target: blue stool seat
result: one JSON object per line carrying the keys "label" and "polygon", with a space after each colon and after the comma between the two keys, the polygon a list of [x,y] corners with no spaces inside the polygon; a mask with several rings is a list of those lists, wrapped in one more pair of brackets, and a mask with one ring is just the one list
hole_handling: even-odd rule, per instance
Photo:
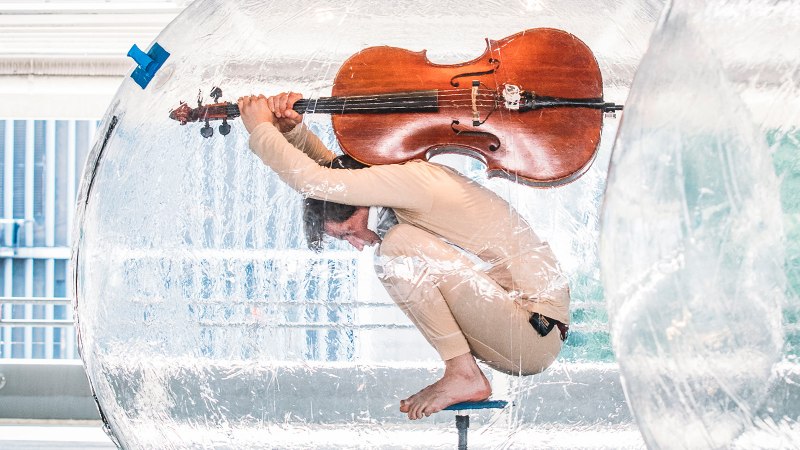
{"label": "blue stool seat", "polygon": [[507,401],[499,400],[484,400],[486,401],[472,402],[465,402],[457,403],[447,407],[443,410],[457,411],[466,410],[489,409],[501,409],[506,407],[508,403]]}

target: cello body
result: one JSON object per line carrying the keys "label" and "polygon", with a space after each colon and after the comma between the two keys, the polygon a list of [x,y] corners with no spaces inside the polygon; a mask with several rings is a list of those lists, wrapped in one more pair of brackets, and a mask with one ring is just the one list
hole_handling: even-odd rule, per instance
{"label": "cello body", "polygon": [[[502,92],[509,83],[537,96],[603,100],[603,85],[600,70],[591,50],[575,36],[561,30],[541,28],[524,31],[497,41],[487,39],[486,51],[473,61],[452,65],[436,65],[427,60],[425,51],[416,52],[388,46],[370,47],[354,55],[343,63],[335,79],[332,91],[334,98],[402,92],[438,90],[438,111],[415,111],[386,114],[363,113],[333,114],[332,120],[335,133],[343,150],[358,160],[369,165],[398,163],[414,159],[427,159],[439,153],[461,153],[477,158],[486,165],[489,176],[500,176],[537,187],[552,187],[573,181],[587,170],[594,158],[599,144],[603,118],[602,109],[583,107],[555,107],[522,111],[505,108],[502,104]],[[492,92],[495,100],[470,101],[469,91],[477,83],[481,93]],[[474,106],[477,106],[479,121],[474,121]]]}

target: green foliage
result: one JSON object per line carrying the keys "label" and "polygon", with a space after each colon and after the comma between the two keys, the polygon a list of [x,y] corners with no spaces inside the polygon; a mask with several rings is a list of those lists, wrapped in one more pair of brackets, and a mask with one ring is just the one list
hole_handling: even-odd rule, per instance
{"label": "green foliage", "polygon": [[[784,216],[785,250],[787,283],[786,302],[783,308],[783,321],[785,337],[785,353],[788,359],[794,361],[800,359],[800,129],[774,130],[767,133],[766,138],[772,152],[774,165],[780,184],[780,198]],[[560,356],[562,360],[569,361],[614,362],[614,356],[608,331],[608,315],[605,308],[602,287],[598,279],[586,276],[573,281],[571,286],[573,297],[576,301],[572,312],[572,324],[573,328]]]}
{"label": "green foliage", "polygon": [[790,360],[797,360],[800,354],[800,300],[800,129],[786,130],[773,130],[767,134],[767,141],[773,153],[773,158],[775,169],[780,181],[780,189],[781,203],[784,214],[784,230],[786,241],[786,250],[787,300],[783,312],[785,335],[786,352]]}

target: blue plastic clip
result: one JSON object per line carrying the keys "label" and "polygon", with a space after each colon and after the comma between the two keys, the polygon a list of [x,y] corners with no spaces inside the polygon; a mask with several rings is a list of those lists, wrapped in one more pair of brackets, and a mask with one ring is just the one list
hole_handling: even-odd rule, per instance
{"label": "blue plastic clip", "polygon": [[171,55],[158,44],[158,43],[154,43],[148,52],[144,53],[135,43],[126,55],[130,57],[137,63],[138,67],[132,72],[131,76],[142,89],[145,89],[156,73],[167,59]]}

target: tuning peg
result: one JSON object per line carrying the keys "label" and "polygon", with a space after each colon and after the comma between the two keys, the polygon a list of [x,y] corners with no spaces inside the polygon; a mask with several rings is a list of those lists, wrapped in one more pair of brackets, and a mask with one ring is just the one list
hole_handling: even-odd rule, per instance
{"label": "tuning peg", "polygon": [[222,96],[222,92],[221,88],[217,87],[213,87],[210,93],[210,97],[212,97],[213,98],[215,103],[218,103],[218,99]]}
{"label": "tuning peg", "polygon": [[229,134],[231,130],[231,126],[228,124],[226,118],[225,120],[224,118],[222,123],[219,127],[219,131],[221,135],[225,136]]}
{"label": "tuning peg", "polygon": [[198,90],[197,101],[198,107],[202,107],[202,90]]}
{"label": "tuning peg", "polygon": [[210,138],[213,134],[213,129],[210,125],[208,121],[205,121],[205,126],[200,129],[200,130],[202,137],[206,138]]}

